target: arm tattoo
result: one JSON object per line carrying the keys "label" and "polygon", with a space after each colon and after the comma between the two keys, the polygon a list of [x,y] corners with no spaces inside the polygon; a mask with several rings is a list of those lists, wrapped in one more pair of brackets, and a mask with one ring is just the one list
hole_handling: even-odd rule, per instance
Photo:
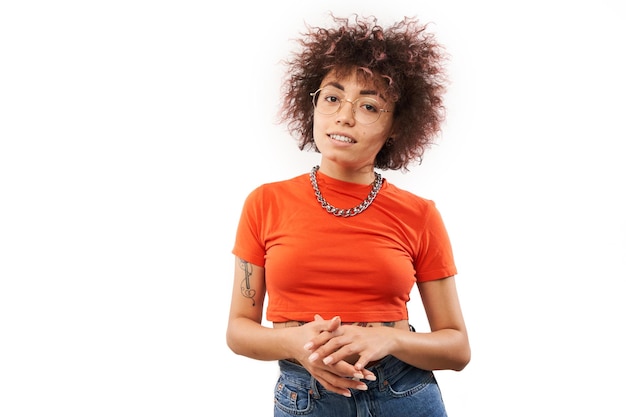
{"label": "arm tattoo", "polygon": [[243,296],[252,300],[252,305],[255,306],[255,302],[254,297],[257,291],[251,288],[250,278],[252,274],[252,264],[243,259],[239,258],[239,264],[240,268],[244,271],[244,278],[241,283],[241,291]]}

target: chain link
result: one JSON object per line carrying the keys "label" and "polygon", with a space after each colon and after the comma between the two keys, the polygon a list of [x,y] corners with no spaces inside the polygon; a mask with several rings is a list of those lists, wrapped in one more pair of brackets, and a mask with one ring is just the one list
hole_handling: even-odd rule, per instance
{"label": "chain link", "polygon": [[339,209],[327,202],[320,192],[317,181],[316,174],[320,167],[315,165],[310,172],[310,180],[316,196],[317,200],[327,212],[338,217],[349,217],[354,216],[364,211],[373,201],[377,195],[382,185],[383,181],[381,174],[377,172],[374,172],[376,178],[371,191],[362,203],[350,209]]}

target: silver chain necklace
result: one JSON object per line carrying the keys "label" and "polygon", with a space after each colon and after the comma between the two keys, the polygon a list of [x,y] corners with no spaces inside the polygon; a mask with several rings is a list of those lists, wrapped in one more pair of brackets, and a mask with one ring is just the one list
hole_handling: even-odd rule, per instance
{"label": "silver chain necklace", "polygon": [[374,172],[375,176],[375,180],[371,191],[362,203],[350,209],[340,209],[335,207],[327,202],[322,195],[319,189],[317,181],[316,174],[320,167],[315,165],[310,172],[310,180],[316,196],[317,200],[327,212],[338,217],[349,217],[354,216],[364,211],[373,201],[377,195],[382,185],[383,181],[381,174],[377,172]]}

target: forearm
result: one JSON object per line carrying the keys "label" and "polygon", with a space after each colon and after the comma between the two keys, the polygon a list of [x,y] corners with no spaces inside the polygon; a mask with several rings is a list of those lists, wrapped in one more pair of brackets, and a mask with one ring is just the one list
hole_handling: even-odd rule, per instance
{"label": "forearm", "polygon": [[441,370],[446,369],[460,371],[466,366],[470,359],[471,354],[468,339],[466,333],[458,330],[450,329],[443,329],[430,333],[420,333],[400,331],[394,331],[394,336],[390,354],[405,362],[422,369],[429,370]]}
{"label": "forearm", "polygon": [[244,317],[230,320],[227,332],[227,344],[234,353],[254,359],[267,361],[284,359],[294,357],[294,338],[290,334],[293,329],[285,328],[277,329],[266,327],[252,320]]}

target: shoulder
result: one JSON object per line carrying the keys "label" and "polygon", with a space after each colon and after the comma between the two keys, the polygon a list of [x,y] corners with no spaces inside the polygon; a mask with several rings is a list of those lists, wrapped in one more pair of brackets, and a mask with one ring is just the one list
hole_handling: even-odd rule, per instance
{"label": "shoulder", "polygon": [[302,174],[292,178],[271,182],[263,183],[252,190],[248,195],[246,199],[247,202],[252,202],[269,201],[285,197],[297,192],[303,188],[303,185],[310,187],[308,174]]}
{"label": "shoulder", "polygon": [[266,193],[273,193],[294,188],[298,188],[303,184],[309,182],[309,174],[302,174],[288,179],[287,179],[264,183],[258,186],[252,190],[251,194]]}
{"label": "shoulder", "polygon": [[401,188],[387,181],[384,194],[388,199],[394,200],[398,203],[414,209],[420,209],[425,211],[429,211],[435,209],[435,202],[432,200],[418,195],[410,191]]}

